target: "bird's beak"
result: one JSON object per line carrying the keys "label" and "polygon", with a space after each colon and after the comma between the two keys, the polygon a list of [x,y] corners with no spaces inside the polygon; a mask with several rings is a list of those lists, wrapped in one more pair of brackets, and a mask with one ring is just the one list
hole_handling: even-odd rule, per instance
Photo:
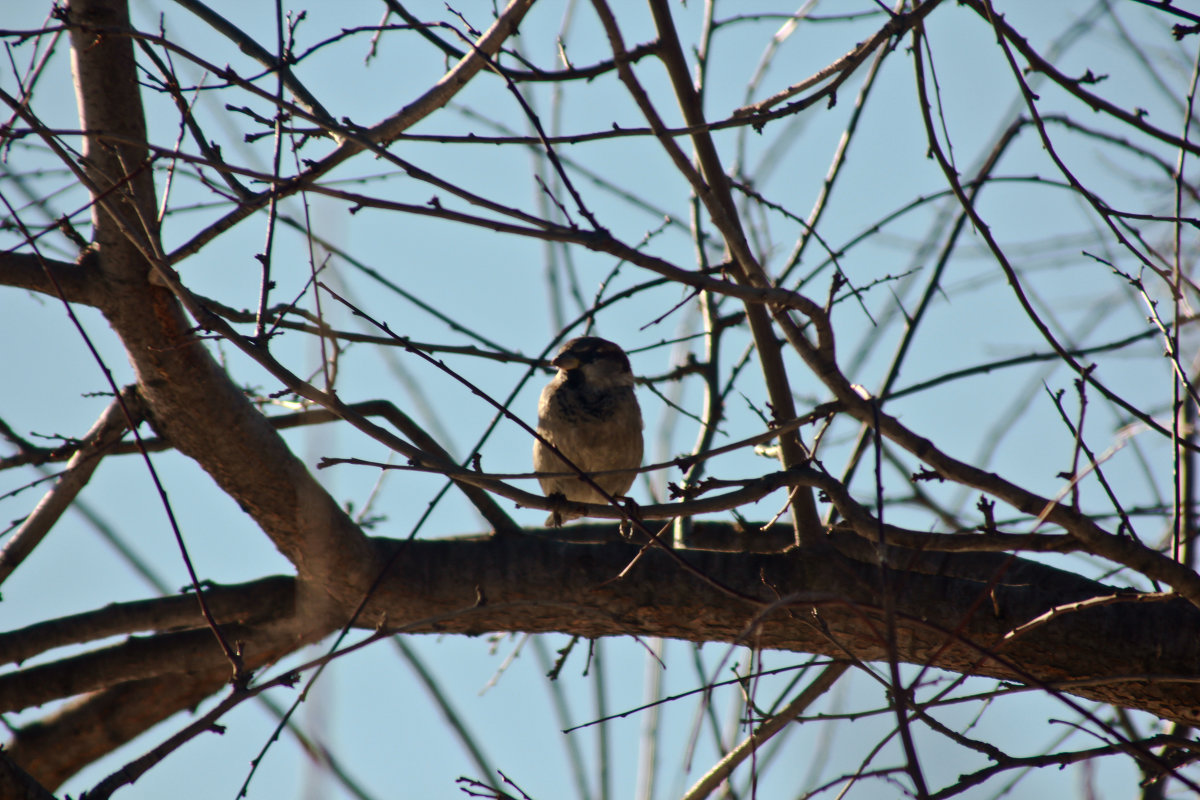
{"label": "bird's beak", "polygon": [[567,371],[580,367],[580,360],[575,356],[569,353],[565,353],[559,355],[551,361],[552,365],[560,369]]}

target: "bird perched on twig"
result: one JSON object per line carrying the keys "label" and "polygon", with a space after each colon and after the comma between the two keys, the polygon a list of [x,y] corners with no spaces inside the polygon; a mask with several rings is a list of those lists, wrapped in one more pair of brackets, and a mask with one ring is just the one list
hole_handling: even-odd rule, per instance
{"label": "bird perched on twig", "polygon": [[[592,481],[611,496],[625,495],[632,484],[643,457],[642,416],[633,388],[634,380],[627,354],[615,343],[596,337],[580,337],[565,343],[551,363],[560,370],[540,394],[538,432],[554,449],[537,439],[533,447],[534,472],[568,474],[539,476],[539,482],[546,496],[558,494],[577,502],[604,503],[608,499],[583,479],[555,453],[555,448],[577,467],[590,475]],[[555,511],[547,520],[547,526],[556,526],[582,515]]]}

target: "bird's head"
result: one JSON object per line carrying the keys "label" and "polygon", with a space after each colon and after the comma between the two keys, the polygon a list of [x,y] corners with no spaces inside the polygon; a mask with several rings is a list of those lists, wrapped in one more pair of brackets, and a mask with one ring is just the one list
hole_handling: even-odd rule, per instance
{"label": "bird's head", "polygon": [[570,383],[581,384],[593,389],[632,386],[634,382],[628,355],[617,344],[599,337],[579,337],[565,343],[551,362]]}

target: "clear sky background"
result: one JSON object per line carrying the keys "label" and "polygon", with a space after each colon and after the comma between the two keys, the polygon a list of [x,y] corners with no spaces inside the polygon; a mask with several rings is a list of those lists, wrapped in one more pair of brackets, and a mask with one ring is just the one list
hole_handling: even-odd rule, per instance
{"label": "clear sky background", "polygon": [[[555,686],[544,678],[549,659],[567,636],[417,637],[404,639],[477,738],[489,762],[538,800],[576,796],[567,750],[577,748],[597,792],[598,726],[563,736],[553,708],[556,691],[574,725],[640,705],[656,680],[662,695],[690,691],[745,665],[746,651],[725,646],[616,640],[599,643],[588,674],[581,643]],[[548,249],[541,243],[390,210],[349,212],[345,203],[312,195],[282,204],[316,234],[434,308],[509,350],[537,356],[560,331],[553,304],[574,319],[571,302],[547,297]],[[333,663],[296,717],[372,797],[455,797],[457,776],[481,777],[408,660],[386,641]],[[1096,345],[1146,330],[1146,308],[1108,268],[1081,253],[1123,259],[1076,197],[1048,183],[1062,180],[1029,128],[996,171],[1015,180],[985,188],[979,207],[1067,341]],[[5,585],[0,622],[4,629],[157,594],[150,582],[98,532],[98,519],[172,592],[188,580],[144,464],[130,457],[105,460],[81,498],[95,518],[69,514]],[[987,466],[1051,497],[1061,490],[1072,442],[1044,388],[1072,392],[1070,375],[1035,365],[996,372],[896,401],[889,409],[953,455],[969,460],[991,451]],[[1093,2],[998,2],[999,8],[1068,74],[1104,73],[1095,91],[1177,133],[1197,39],[1172,40],[1169,18],[1127,1],[1106,17]],[[23,435],[80,436],[108,403],[102,374],[56,301],[9,290],[0,293],[0,416]],[[932,196],[946,185],[926,150],[906,38],[885,62],[818,232],[836,250],[919,196]],[[967,234],[957,249],[897,388],[990,360],[1046,350],[976,235]],[[853,381],[876,388],[901,330],[886,314],[913,307],[936,258],[918,245],[945,217],[945,204],[931,201],[888,222],[879,234],[844,251],[840,264],[859,286],[912,272],[868,292],[865,306],[845,301],[838,310],[839,353]],[[993,33],[969,10],[947,2],[930,16],[928,31],[948,133],[960,173],[970,175],[1013,115],[1018,95]],[[678,264],[695,265],[685,186],[654,140],[623,138],[564,148],[563,154],[656,207],[649,211],[580,176],[588,202],[614,234],[635,243],[673,218],[644,248]],[[444,62],[413,34],[387,34],[367,66],[370,32],[325,46],[298,66],[297,73],[336,118],[370,126],[410,102],[444,71]],[[716,136],[727,165],[743,158],[759,192],[806,216],[851,113],[865,69],[849,80],[831,109],[822,104],[754,133],[739,128]],[[292,571],[249,519],[187,459],[165,452],[154,456],[199,574],[220,584]],[[445,432],[448,449],[464,455],[485,429],[493,412],[468,390],[402,351],[353,344],[340,360],[339,393],[347,402],[386,398]],[[118,797],[233,798],[276,723],[269,711],[250,701],[225,717],[226,733],[196,738]],[[848,722],[795,725],[759,788],[760,797],[794,797],[798,787],[853,771],[895,722],[885,713]],[[392,150],[434,174],[511,205],[537,211],[536,159],[528,148],[399,141]],[[664,373],[699,343],[670,344],[698,327],[690,307],[652,324],[680,295],[672,287],[642,294],[598,314],[596,332],[630,349],[638,375]],[[374,535],[406,538],[441,485],[439,478],[342,466],[317,473],[334,496],[375,519]],[[1065,736],[1081,749],[1096,742],[1061,723],[1067,708],[1034,693],[989,706],[948,707],[937,718],[978,738],[1001,742],[1015,754],[1036,753]],[[254,216],[177,266],[192,290],[242,309],[256,303],[266,218]],[[1170,182],[1143,159],[1075,139],[1068,158],[1088,187],[1119,208],[1160,215],[1171,210]],[[1170,450],[1100,402],[1088,422],[1097,451],[1132,441],[1110,462],[1110,476],[1137,505],[1169,497]],[[752,101],[802,79],[852,48],[881,23],[877,16],[854,21],[804,23],[782,42]],[[572,134],[645,124],[615,78],[572,88],[558,106],[549,85],[528,97],[550,129]],[[705,101],[712,119],[738,108],[778,19],[731,25],[716,36]],[[421,342],[475,343],[337,256],[329,279],[394,331]],[[675,797],[710,766],[716,754],[706,731],[687,757],[703,698],[696,694],[661,709],[657,798]],[[500,81],[486,75],[410,134],[498,134],[481,116],[525,133],[526,119]],[[250,787],[250,797],[351,797],[344,784],[313,766],[287,733],[269,751]],[[246,76],[255,71],[236,47],[174,3],[132,0],[135,26],[148,32],[163,24],[170,39]],[[1092,779],[1100,798],[1129,797],[1139,777],[1124,759],[1080,769],[1045,769],[1023,777],[1011,797],[1075,796]],[[1154,413],[1169,412],[1170,374],[1151,339],[1099,367],[1107,383]],[[242,143],[249,122],[224,104],[244,103],[269,116],[264,102],[213,91],[196,103],[207,133],[236,162],[266,168],[272,142]],[[359,156],[325,181],[398,201],[470,208],[382,163]],[[355,0],[288,6],[308,14],[297,35],[300,50],[350,27],[378,25],[383,4]],[[612,797],[634,797],[648,714],[605,724]],[[172,249],[229,208],[184,176],[173,183],[163,238]],[[387,460],[383,447],[340,425],[284,434],[310,466],[325,456]],[[697,426],[643,389],[649,461],[688,451]],[[570,253],[583,297],[615,292],[652,276],[579,247]],[[521,27],[520,46],[532,62],[551,69],[568,3],[542,0]],[[66,47],[59,49],[44,78],[34,108],[52,127],[77,128]],[[85,199],[45,155],[18,141],[6,155],[10,173],[45,165],[34,185],[60,188],[55,207],[74,212]],[[278,301],[299,295],[309,274],[307,240],[283,229],[275,250]],[[483,467],[501,473],[529,470],[529,435],[505,422],[482,447]],[[62,792],[76,795],[187,723],[179,715],[70,780]],[[523,366],[448,354],[445,362],[498,399],[524,378]],[[920,740],[922,761],[935,787],[986,762],[938,738]],[[766,398],[753,363],[730,404],[726,441],[754,432]],[[582,66],[609,55],[588,4],[577,4],[564,40],[572,63]],[[451,492],[418,533],[439,538],[485,530],[470,505]],[[886,707],[883,686],[855,674],[813,710],[829,713]],[[211,7],[268,46],[275,40],[273,3],[213,1]],[[120,383],[132,377],[119,344],[98,313],[76,310]],[[16,491],[34,471],[0,474],[4,519],[28,514],[42,489]],[[320,354],[309,337],[285,334],[272,349],[302,374],[318,367]],[[280,387],[230,347],[213,344],[239,382],[265,395]],[[771,470],[771,463],[744,451],[714,461],[712,474],[736,478]],[[1118,126],[1047,87],[1040,106],[1113,131]],[[166,100],[148,95],[154,142],[174,143],[179,119]],[[629,46],[652,38],[647,10],[633,3],[616,3]],[[39,28],[50,5],[23,1],[5,10],[4,28]],[[660,70],[648,60],[637,68],[672,124],[679,118]],[[775,216],[770,269],[777,269],[801,227]],[[837,474],[854,438],[850,427],[831,432],[824,463]],[[795,360],[791,377],[802,406],[828,398]],[[525,383],[512,407],[531,423],[544,373]],[[684,40],[695,39],[703,4],[673,5]],[[488,26],[491,3],[467,2],[455,7],[479,29]],[[937,526],[926,511],[897,507],[891,520],[924,528]],[[322,311],[336,328],[362,328],[347,311],[326,300]],[[976,499],[950,487],[926,486],[946,503],[969,508]],[[766,652],[762,668],[804,664],[805,654]],[[648,503],[675,473],[636,485],[633,496]],[[865,2],[818,4],[817,15],[876,9]],[[780,493],[744,512],[766,520],[784,504]],[[421,19],[451,19],[442,3],[412,3]],[[503,503],[522,525],[539,526],[545,514]],[[698,413],[699,386],[687,384],[673,401]],[[888,797],[896,786],[874,781],[849,796]],[[823,300],[830,281],[826,266],[805,290]],[[869,768],[901,762],[890,742]],[[791,678],[786,674],[757,687],[769,699]],[[1099,576],[1107,566],[1072,560],[1068,568]],[[714,706],[731,709],[736,689],[715,691]],[[17,727],[46,713],[43,708],[5,718]],[[862,469],[853,490],[869,499],[871,475]],[[814,241],[798,275],[824,260]],[[719,17],[748,12],[750,4],[721,3]],[[195,83],[203,73],[179,58],[180,76]],[[319,158],[331,145],[314,140],[300,156]],[[70,248],[46,239],[49,254],[72,260]],[[1153,541],[1164,522],[1146,519],[1141,534]],[[739,332],[724,357],[735,361],[747,337]],[[966,797],[995,797],[1005,778]],[[286,706],[296,693],[278,689],[267,697]],[[795,7],[763,2],[753,9],[792,12]],[[661,648],[662,670],[646,651]],[[0,84],[15,92],[11,68]]]}

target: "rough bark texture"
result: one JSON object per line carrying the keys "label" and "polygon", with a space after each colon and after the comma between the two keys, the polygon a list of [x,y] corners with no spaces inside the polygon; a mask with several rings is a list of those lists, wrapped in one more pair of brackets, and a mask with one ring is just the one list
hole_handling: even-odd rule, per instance
{"label": "rough bark texture", "polygon": [[[875,661],[888,660],[878,567],[834,551],[793,550],[783,554],[678,552],[695,573],[661,550],[649,550],[623,580],[612,580],[639,551],[635,546],[572,545],[529,538],[513,542],[423,541],[397,545],[396,562],[375,604],[391,624],[409,630],[475,634],[493,630],[560,631],[589,637],[633,634],[699,641],[720,641]],[[975,555],[941,557],[943,574],[893,568],[889,575],[895,601],[898,660],[1061,689],[1075,695],[1148,711],[1164,718],[1195,724],[1200,721],[1200,611],[1181,599],[1145,604],[1119,603],[1067,612],[1005,643],[1004,634],[1056,607],[1114,594],[1115,589],[1028,561]],[[697,573],[754,601],[730,597]]]}
{"label": "rough bark texture", "polygon": [[[144,148],[109,146],[89,135],[85,150],[87,175],[102,200],[93,207],[97,248],[93,267],[108,289],[99,307],[124,344],[155,428],[181,452],[192,457],[249,513],[306,580],[311,580],[344,604],[361,591],[370,569],[372,551],[363,535],[208,353],[172,293],[151,282],[154,253],[161,253],[155,217],[155,195]],[[71,19],[82,27],[72,29],[75,76],[83,130],[117,133],[134,141],[144,141],[143,114],[129,38],[95,32],[129,27],[125,6],[105,0],[82,0],[70,6]],[[133,187],[136,198],[124,201],[121,187]],[[314,609],[314,613],[337,613],[332,609]]]}
{"label": "rough bark texture", "polygon": [[[77,680],[84,685],[60,686],[68,696],[76,689],[97,690],[82,696],[39,721],[20,729],[4,747],[9,756],[43,786],[54,789],[76,772],[181,710],[194,709],[201,701],[229,686],[232,669],[210,630],[199,628],[185,632],[169,633],[150,639],[131,639],[128,643],[71,660],[66,670],[47,665],[52,681]],[[223,627],[224,632],[239,643],[245,668],[252,671],[318,640],[329,632],[324,628],[312,628],[307,636],[296,632],[293,617],[285,617],[277,625]],[[263,582],[264,593],[276,590],[283,579],[273,578]],[[38,689],[39,703],[51,699]],[[254,600],[245,613],[254,614]],[[122,661],[127,668],[122,675]]]}
{"label": "rough bark texture", "polygon": [[228,683],[229,670],[217,668],[189,679],[173,675],[126,683],[96,695],[85,697],[65,707],[46,719],[24,728],[4,747],[9,756],[44,787],[53,790],[85,766],[109,753],[180,710],[193,708]]}
{"label": "rough bark texture", "polygon": [[[587,637],[641,635],[705,642],[717,641],[878,662],[889,660],[878,566],[861,558],[874,549],[846,531],[831,537],[837,548],[766,553],[647,550],[623,579],[613,579],[637,556],[640,548],[623,543],[571,544],[535,536],[402,542],[375,540],[392,565],[358,626],[413,633],[562,632]],[[897,660],[966,674],[988,676],[1145,711],[1181,723],[1200,724],[1200,612],[1186,601],[1118,602],[1074,610],[1069,605],[1117,593],[1113,588],[1037,563],[996,554],[923,554],[896,550],[889,576],[894,599]],[[0,681],[0,694],[10,707],[62,697],[76,691],[109,688],[18,734],[11,749],[12,757],[46,786],[55,786],[70,773],[148,725],[217,691],[230,675],[209,630],[132,641],[45,667],[36,691],[12,678]],[[256,665],[294,647],[267,629],[227,628],[246,648],[248,661]],[[1005,634],[1057,607],[1059,615],[1005,642]],[[98,739],[76,720],[93,719],[100,709],[110,731]],[[289,579],[273,578],[261,583],[262,596],[279,591]],[[239,588],[253,607],[253,584]],[[87,746],[61,748],[78,737]],[[715,539],[720,525],[701,533]],[[114,698],[140,698],[126,705]]]}

